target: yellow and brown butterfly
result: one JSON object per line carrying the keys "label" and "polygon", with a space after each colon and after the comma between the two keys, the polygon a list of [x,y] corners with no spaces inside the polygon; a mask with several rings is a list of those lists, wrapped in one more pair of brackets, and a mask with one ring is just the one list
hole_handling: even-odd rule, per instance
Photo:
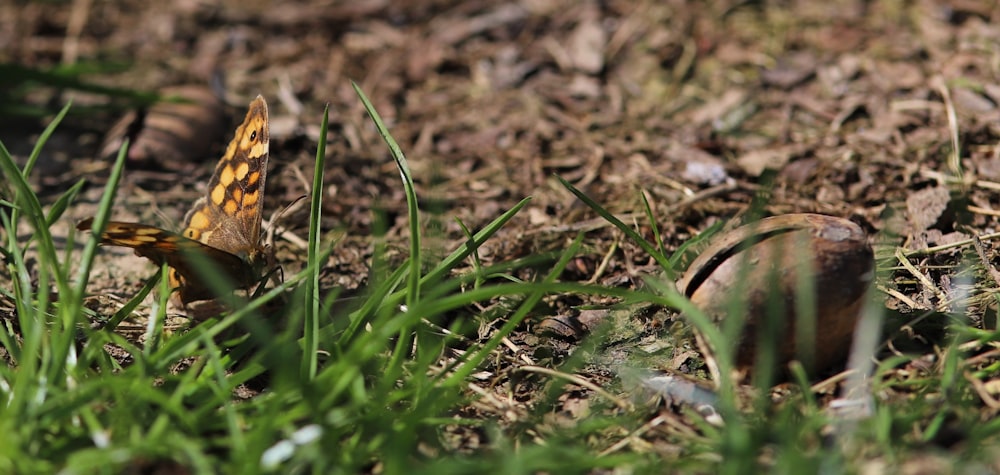
{"label": "yellow and brown butterfly", "polygon": [[[101,244],[127,247],[158,264],[166,263],[171,267],[169,275],[171,288],[178,290],[180,301],[184,304],[217,297],[200,273],[202,267],[194,263],[196,259],[209,262],[241,288],[248,288],[257,283],[264,267],[269,261],[267,249],[261,245],[262,204],[269,150],[269,128],[267,104],[259,94],[251,103],[246,116],[216,167],[207,187],[207,195],[199,199],[185,217],[185,230],[179,234],[139,223],[109,222],[99,237]],[[76,225],[80,231],[92,229],[93,217]]]}

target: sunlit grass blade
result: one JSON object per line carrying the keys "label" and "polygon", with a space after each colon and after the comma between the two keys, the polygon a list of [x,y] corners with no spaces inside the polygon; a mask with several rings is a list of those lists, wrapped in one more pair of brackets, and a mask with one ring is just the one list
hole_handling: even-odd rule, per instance
{"label": "sunlit grass blade", "polygon": [[466,237],[466,248],[470,249],[471,253],[473,270],[475,277],[474,287],[477,288],[482,285],[483,280],[482,267],[483,267],[478,250],[479,250],[479,245],[475,242],[475,237],[462,220],[456,218],[457,223]]}
{"label": "sunlit grass blade", "polygon": [[123,321],[133,314],[133,313],[142,303],[157,285],[160,281],[162,272],[157,272],[148,278],[138,292],[134,295],[110,317],[102,329],[109,332],[114,332]]}
{"label": "sunlit grass blade", "polygon": [[[475,350],[475,354],[468,359],[468,364],[457,370],[445,381],[445,385],[452,385],[459,384],[475,370],[489,355],[492,351],[500,345],[503,337],[509,334],[522,323],[523,319],[527,317],[529,313],[545,295],[544,291],[537,290],[537,286],[529,284],[518,284],[530,288],[536,289],[529,293],[514,312],[509,316],[500,329],[490,340]],[[559,261],[554,264],[548,274],[541,279],[540,283],[551,283],[555,281],[565,268],[572,258],[576,256],[581,245],[583,236],[579,234],[566,249]]]}
{"label": "sunlit grass blade", "polygon": [[313,271],[305,282],[305,289],[303,293],[306,299],[303,306],[305,313],[303,321],[304,329],[303,339],[304,351],[301,369],[302,375],[310,380],[315,377],[318,365],[319,334],[320,322],[320,292],[319,259],[325,255],[321,250],[320,232],[323,188],[329,115],[329,104],[324,110],[321,122],[314,167],[314,177],[311,191],[310,214],[310,223],[308,239],[308,265]]}
{"label": "sunlit grass blade", "polygon": [[30,175],[45,145],[51,137],[55,130],[65,117],[72,105],[72,102],[68,102],[52,120],[41,133],[26,162],[22,172],[25,177]]}
{"label": "sunlit grass blade", "polygon": [[424,281],[434,281],[438,280],[446,273],[450,271],[460,262],[467,258],[475,250],[498,232],[502,227],[528,204],[531,198],[529,197],[521,200],[509,210],[505,212],[485,226],[479,231],[475,233],[471,241],[467,241],[465,244],[454,251],[435,266],[424,276]]}
{"label": "sunlit grass blade", "polygon": [[660,252],[658,246],[650,243],[630,227],[624,223],[592,199],[564,179],[556,176],[560,183],[603,218],[609,222],[622,232],[637,245],[638,245],[654,259],[666,273],[672,274],[673,270],[670,266],[670,262],[664,254]]}
{"label": "sunlit grass blade", "polygon": [[[339,336],[339,343],[343,344],[354,335],[360,326],[369,322],[380,310],[402,304],[405,300],[406,289],[397,290],[409,271],[409,266],[398,268],[390,275],[385,278],[367,294],[361,307],[350,314],[349,318],[351,322],[347,329]],[[527,198],[522,200],[513,207],[475,233],[471,240],[466,242],[446,257],[422,277],[422,286],[434,282],[440,283],[443,276],[470,255],[480,246],[494,235],[531,200]],[[334,326],[323,331],[325,336],[329,331],[334,331]],[[511,267],[501,267],[507,269]]]}
{"label": "sunlit grass blade", "polygon": [[[404,154],[389,132],[372,104],[357,84],[352,81],[352,86],[359,97],[379,133],[387,145],[399,172],[407,203],[407,214],[409,227],[410,255],[408,259],[407,288],[405,299],[407,308],[411,308],[420,300],[420,291],[422,263],[421,231],[420,227],[419,206],[411,175]],[[393,354],[393,360],[389,362],[385,370],[390,374],[394,374],[402,369],[402,361],[410,352],[413,339],[409,326],[404,326],[400,330]],[[402,321],[410,322],[413,318],[406,318]]]}
{"label": "sunlit grass blade", "polygon": [[[391,309],[402,303],[404,296],[397,294],[393,296],[407,275],[408,267],[403,266],[398,268],[376,285],[369,288],[369,292],[364,297],[362,306],[347,316],[350,322],[349,327],[338,337],[338,344],[344,345],[355,336],[359,328],[370,321],[381,311],[387,307]],[[332,324],[329,329],[334,330]]]}
{"label": "sunlit grass blade", "polygon": [[160,276],[158,290],[153,306],[150,310],[150,314],[146,320],[146,328],[144,334],[143,352],[147,354],[152,352],[160,346],[163,333],[163,327],[166,317],[166,309],[171,293],[169,277],[168,278],[170,267],[165,263],[160,266]]}
{"label": "sunlit grass blade", "polygon": [[[25,417],[32,401],[45,400],[44,387],[36,385],[40,380],[65,381],[63,368],[74,364],[73,343],[76,336],[76,322],[82,307],[80,296],[70,288],[64,265],[60,262],[41,202],[28,183],[29,162],[21,171],[4,145],[0,142],[0,170],[6,178],[6,183],[13,195],[11,202],[15,205],[5,215],[4,224],[8,237],[8,253],[12,256],[15,304],[21,330],[26,338],[12,353],[16,354],[22,370],[18,372],[18,389],[26,391],[13,404],[18,407],[14,413]],[[17,242],[18,225],[23,216],[32,231],[32,238],[23,244]],[[32,242],[38,265],[34,266],[35,276],[29,275],[25,257]],[[68,103],[46,129],[48,137],[69,108]],[[52,308],[50,288],[54,283],[59,306]],[[37,157],[46,142],[40,139],[35,145],[33,154]],[[59,312],[54,320],[59,324],[49,325],[53,320],[52,310]],[[43,390],[43,394],[28,394],[36,389]],[[44,372],[43,378],[36,371]]]}
{"label": "sunlit grass blade", "polygon": [[[20,247],[17,242],[17,224],[12,220],[13,210],[0,209],[0,223],[3,227],[6,241],[0,248],[12,279],[11,288],[1,290],[7,299],[14,303],[14,310],[18,316],[18,328],[35,329],[35,310],[31,303],[33,299],[30,282],[30,275],[24,263],[25,259]],[[0,342],[15,363],[20,361],[22,348],[26,345],[30,345],[39,335],[19,343],[14,339],[14,335],[4,331],[0,331]],[[37,322],[40,327],[42,322]]]}
{"label": "sunlit grass blade", "polygon": [[92,268],[93,260],[100,242],[98,237],[110,221],[111,210],[124,169],[129,143],[127,138],[120,148],[106,184],[93,221],[91,237],[85,245],[80,257],[80,265],[77,273],[76,284],[77,295],[84,295],[86,287]]}
{"label": "sunlit grass blade", "polygon": [[[164,343],[162,350],[169,353],[163,359],[168,361],[183,357],[185,347],[201,336],[200,332],[205,332],[208,337],[215,337],[238,324],[253,325],[252,315],[258,315],[262,308],[270,302],[280,297],[290,289],[296,287],[304,280],[309,278],[311,272],[315,272],[314,268],[308,266],[300,272],[278,285],[268,290],[259,297],[232,307],[236,309],[220,318],[208,320],[211,324],[203,322],[184,333],[173,337]],[[267,331],[254,332],[255,326],[250,326],[250,333],[255,339],[268,340],[272,335]],[[206,271],[212,266],[205,266]],[[261,326],[256,328],[264,330]]]}
{"label": "sunlit grass blade", "polygon": [[46,221],[50,226],[60,219],[70,204],[76,197],[87,181],[83,180],[79,180],[65,192],[51,205]]}
{"label": "sunlit grass blade", "polygon": [[680,270],[681,262],[687,258],[687,254],[691,249],[696,247],[707,241],[721,230],[726,223],[723,221],[718,221],[699,233],[695,236],[681,244],[670,256],[669,261],[672,269]]}
{"label": "sunlit grass blade", "polygon": [[[664,255],[667,255],[664,243],[661,237],[659,223],[656,217],[653,209],[644,190],[640,190],[639,195],[643,205],[643,210],[650,225],[654,238],[654,242],[659,252]],[[673,273],[674,269],[669,267],[668,273]]]}
{"label": "sunlit grass blade", "polygon": [[410,271],[407,277],[408,289],[406,300],[408,305],[412,306],[419,297],[421,262],[421,248],[419,212],[419,206],[411,175],[404,154],[385,126],[380,116],[365,94],[353,80],[351,84],[388,148],[396,164],[401,176],[401,180],[406,198],[410,236],[410,258],[409,263]]}
{"label": "sunlit grass blade", "polygon": [[[0,142],[0,170],[5,174],[15,196],[12,201],[16,204],[16,208],[12,208],[12,222],[16,223],[23,212],[35,232],[32,236],[38,241],[38,249],[41,260],[47,264],[54,264],[56,260],[56,253],[52,244],[52,240],[41,204],[27,180],[32,164],[31,158],[26,164],[24,170],[19,169],[13,158]],[[45,130],[49,135],[69,108],[69,103]],[[41,138],[36,144],[33,155],[36,159],[45,143]],[[65,280],[56,275],[56,285],[65,286]],[[24,248],[29,244],[25,243]]]}

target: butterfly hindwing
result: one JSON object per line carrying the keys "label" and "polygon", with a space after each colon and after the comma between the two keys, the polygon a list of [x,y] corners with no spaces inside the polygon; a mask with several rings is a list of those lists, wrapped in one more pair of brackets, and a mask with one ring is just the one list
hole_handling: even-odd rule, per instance
{"label": "butterfly hindwing", "polygon": [[[248,269],[247,263],[235,255],[214,248],[172,232],[155,227],[137,223],[113,222],[108,223],[100,238],[101,244],[132,248],[138,256],[147,258],[157,264],[167,263],[189,282],[200,282],[198,266],[192,263],[193,259],[204,259],[238,283],[243,285],[247,279]],[[76,229],[83,231],[91,229],[93,218],[80,222]]]}

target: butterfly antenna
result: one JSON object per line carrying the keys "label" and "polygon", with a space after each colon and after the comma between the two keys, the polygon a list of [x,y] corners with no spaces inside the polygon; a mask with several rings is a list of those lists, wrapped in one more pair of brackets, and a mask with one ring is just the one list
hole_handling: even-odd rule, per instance
{"label": "butterfly antenna", "polygon": [[279,221],[289,212],[307,197],[307,195],[301,195],[291,202],[275,212],[268,221],[265,233],[265,243],[270,246],[273,246],[274,240],[274,235],[278,226]]}

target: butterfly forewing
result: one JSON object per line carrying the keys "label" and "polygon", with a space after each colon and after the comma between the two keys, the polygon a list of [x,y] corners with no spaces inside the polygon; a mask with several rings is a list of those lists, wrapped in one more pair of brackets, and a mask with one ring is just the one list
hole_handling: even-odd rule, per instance
{"label": "butterfly forewing", "polygon": [[223,157],[218,164],[209,182],[206,196],[199,200],[185,219],[185,236],[243,257],[250,257],[259,247],[259,243],[264,187],[269,150],[269,135],[267,106],[263,98],[259,95],[251,104],[244,120],[238,128]]}
{"label": "butterfly forewing", "polygon": [[[133,248],[137,254],[160,264],[167,263],[171,268],[170,285],[180,291],[180,298],[183,303],[213,298],[211,290],[202,277],[204,267],[196,261],[209,262],[240,286],[247,287],[254,284],[263,251],[259,242],[264,188],[269,150],[269,130],[267,104],[260,95],[253,102],[210,179],[206,196],[200,199],[186,216],[183,235],[136,223],[110,222],[101,236],[101,243]],[[92,218],[78,224],[80,230],[91,229]]]}

